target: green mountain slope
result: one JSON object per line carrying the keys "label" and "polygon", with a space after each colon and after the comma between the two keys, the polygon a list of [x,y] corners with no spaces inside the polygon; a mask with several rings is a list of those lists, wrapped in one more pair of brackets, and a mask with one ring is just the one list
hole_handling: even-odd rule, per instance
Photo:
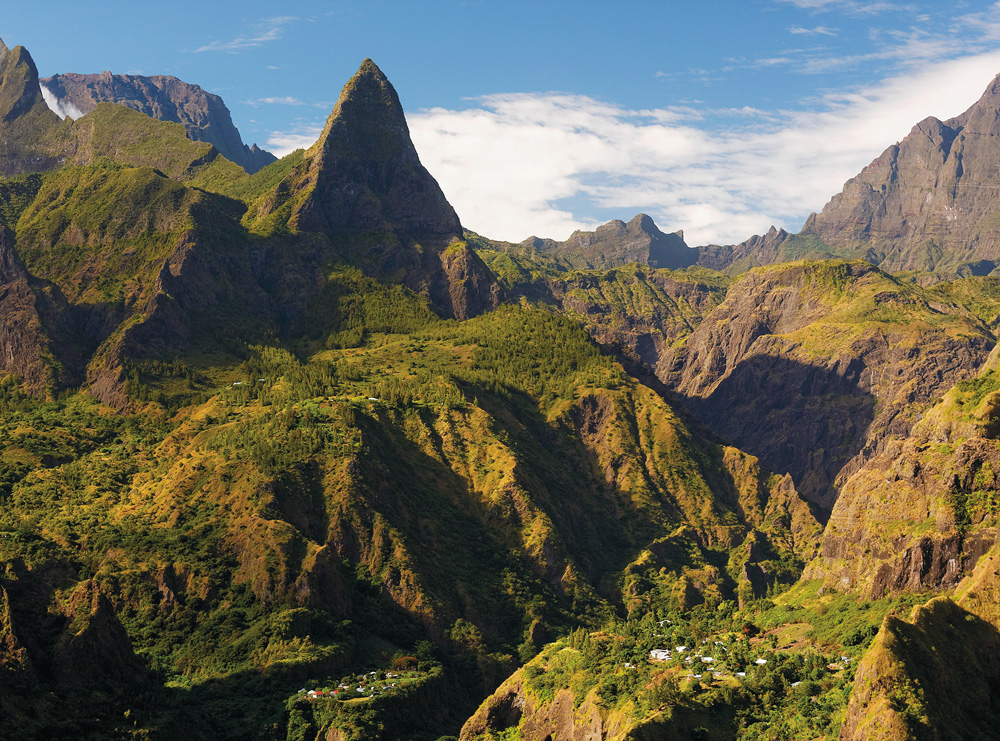
{"label": "green mountain slope", "polygon": [[[380,327],[403,323],[408,334],[369,333],[363,346],[321,351],[306,365],[275,349],[255,350],[225,390],[174,420],[107,416],[83,398],[48,406],[11,394],[3,455],[11,479],[1,542],[5,561],[28,569],[4,582],[18,618],[10,631],[36,666],[52,666],[57,675],[35,674],[39,682],[63,682],[58,636],[39,636],[31,626],[54,608],[45,598],[32,602],[14,587],[27,582],[57,603],[89,577],[114,610],[105,620],[124,627],[121,666],[137,661],[157,672],[152,681],[194,684],[176,713],[151,700],[131,706],[140,721],[176,729],[189,712],[208,712],[209,684],[263,671],[275,678],[262,692],[260,713],[278,714],[293,677],[318,676],[369,658],[373,639],[403,651],[427,637],[441,646],[456,672],[472,672],[484,690],[502,678],[543,633],[665,600],[680,606],[748,594],[776,579],[790,580],[815,551],[819,527],[787,481],[769,475],[744,453],[719,446],[684,424],[659,397],[600,354],[576,325],[540,309],[508,308],[462,324],[441,321],[412,295]],[[389,290],[350,276],[341,290],[342,341],[360,316],[365,328],[376,328],[372,314],[394,304]],[[137,368],[136,389],[185,394],[184,370],[148,363]],[[239,738],[226,715],[205,732]],[[745,542],[758,544],[736,560],[729,551]],[[765,580],[750,582],[747,561]],[[462,671],[461,656],[475,661]]]}

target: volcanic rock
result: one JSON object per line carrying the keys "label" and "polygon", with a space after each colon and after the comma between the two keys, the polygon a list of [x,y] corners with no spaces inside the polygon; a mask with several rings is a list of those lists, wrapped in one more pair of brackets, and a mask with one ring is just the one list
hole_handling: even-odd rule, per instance
{"label": "volcanic rock", "polygon": [[148,76],[111,74],[107,71],[101,74],[84,74],[70,73],[54,75],[39,82],[65,107],[72,106],[84,115],[91,113],[100,102],[107,102],[128,107],[153,118],[183,124],[191,140],[209,142],[226,158],[238,164],[251,174],[277,159],[273,155],[257,147],[244,144],[232,120],[230,112],[221,97],[203,90],[200,86],[184,82],[175,77],[163,75]]}

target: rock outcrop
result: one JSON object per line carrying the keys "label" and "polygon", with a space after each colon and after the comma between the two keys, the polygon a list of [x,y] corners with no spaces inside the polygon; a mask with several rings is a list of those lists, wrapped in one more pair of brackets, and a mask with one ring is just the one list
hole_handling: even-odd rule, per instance
{"label": "rock outcrop", "polygon": [[651,218],[644,214],[639,214],[627,223],[615,219],[597,228],[594,232],[576,231],[566,241],[560,242],[554,240],[530,237],[519,244],[523,248],[543,252],[579,270],[618,268],[631,263],[638,263],[655,268],[678,269],[694,265],[698,258],[698,251],[688,247],[684,241],[682,231],[668,234],[661,232]]}
{"label": "rock outcrop", "polygon": [[978,319],[958,311],[942,314],[916,287],[904,285],[866,262],[846,263],[796,263],[750,271],[733,284],[724,300],[679,347],[662,357],[657,376],[684,397],[688,406],[718,434],[757,456],[770,469],[791,474],[800,493],[830,511],[839,485],[880,449],[887,437],[907,435],[915,413],[958,381],[976,373],[995,343]]}
{"label": "rock outcrop", "polygon": [[83,115],[90,114],[99,103],[105,102],[128,107],[155,119],[182,124],[191,140],[209,142],[224,156],[252,174],[276,159],[273,155],[257,147],[245,145],[222,98],[172,76],[159,75],[151,76],[113,74],[107,71],[101,74],[64,73],[45,78],[39,81],[63,107],[71,106]]}
{"label": "rock outcrop", "polygon": [[920,121],[902,141],[892,146],[846,184],[842,192],[832,198],[819,214],[810,215],[802,234],[815,234],[831,246],[873,251],[871,259],[888,271],[938,270],[979,275],[989,274],[1000,262],[1000,203],[994,179],[1000,158],[1000,76],[991,83],[979,101],[960,116],[943,122],[933,117]]}

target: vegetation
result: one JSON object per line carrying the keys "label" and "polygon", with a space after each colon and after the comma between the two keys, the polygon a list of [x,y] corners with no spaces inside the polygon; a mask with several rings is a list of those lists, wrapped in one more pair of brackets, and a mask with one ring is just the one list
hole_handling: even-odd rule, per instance
{"label": "vegetation", "polygon": [[[562,693],[568,693],[580,718],[596,710],[605,721],[638,738],[649,732],[687,734],[700,727],[713,739],[838,739],[859,658],[871,642],[885,615],[905,611],[926,599],[912,595],[865,604],[850,594],[817,594],[818,583],[805,583],[771,600],[760,600],[740,610],[731,602],[698,606],[687,611],[658,610],[627,621],[610,623],[597,633],[579,629],[548,647],[514,677],[523,683],[528,708],[522,724],[537,716]],[[494,739],[500,733],[516,734],[516,726],[492,728]]]}
{"label": "vegetation", "polygon": [[[657,270],[635,264],[608,271],[580,271],[542,251],[471,235],[415,235],[404,228],[303,232],[294,216],[341,208],[335,187],[311,182],[324,147],[294,153],[250,176],[184,131],[121,107],[103,105],[75,123],[59,123],[40,109],[18,123],[74,163],[0,182],[0,230],[32,278],[13,282],[0,298],[66,371],[41,400],[14,374],[0,376],[0,733],[29,738],[430,739],[453,732],[502,681],[516,682],[537,709],[568,697],[575,712],[594,713],[646,738],[676,731],[692,738],[835,738],[843,721],[854,668],[886,620],[925,599],[905,594],[867,602],[798,579],[819,550],[820,525],[790,482],[690,420],[658,384],[632,375],[644,347],[679,348],[737,282],[707,269]],[[928,337],[992,339],[1000,292],[987,278],[928,288],[860,262],[839,261],[816,237],[798,236],[781,246],[793,266],[765,267],[739,280],[765,280],[773,271],[788,270],[823,318],[785,333],[798,358],[825,357],[863,336],[891,336],[894,349]],[[996,467],[985,444],[975,465],[951,469],[949,501],[960,538],[998,516]],[[995,439],[1000,375],[992,369],[955,387],[942,403],[951,441],[968,425]],[[388,145],[366,126],[364,178],[382,177]],[[441,318],[442,295],[484,301],[465,322]],[[6,369],[22,373],[26,342],[11,333]],[[493,738],[519,739],[518,725],[499,721],[482,731]],[[356,209],[380,213],[379,196],[367,180]],[[938,442],[924,460],[949,460],[954,442]],[[331,191],[331,203],[307,203],[315,189]],[[919,697],[907,706],[927,715]]]}

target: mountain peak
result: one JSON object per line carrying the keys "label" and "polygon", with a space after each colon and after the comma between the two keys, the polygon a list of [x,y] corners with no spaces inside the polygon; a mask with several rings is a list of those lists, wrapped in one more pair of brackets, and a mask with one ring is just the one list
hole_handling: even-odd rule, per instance
{"label": "mountain peak", "polygon": [[620,220],[613,220],[598,227],[592,232],[579,230],[574,232],[567,241],[560,242],[530,238],[521,244],[545,251],[568,262],[576,269],[609,269],[635,262],[655,268],[677,269],[693,265],[697,257],[697,251],[688,247],[684,241],[682,231],[666,234],[661,231],[650,216],[640,212],[627,223]]}
{"label": "mountain peak", "polygon": [[362,130],[354,133],[359,134],[365,129],[370,129],[371,137],[360,137],[354,144],[370,147],[378,143],[384,144],[391,141],[398,146],[405,142],[412,149],[409,139],[409,132],[397,93],[385,75],[371,59],[366,58],[355,74],[345,85],[319,139],[308,152],[313,155],[325,151],[336,127],[357,127]]}
{"label": "mountain peak", "polygon": [[638,229],[649,234],[657,234],[661,233],[652,218],[646,214],[640,213],[635,216],[627,225],[630,228]]}
{"label": "mountain peak", "polygon": [[297,215],[297,228],[307,231],[392,230],[418,241],[435,240],[448,242],[462,235],[459,219],[435,180],[422,165],[413,145],[397,93],[384,74],[370,59],[366,59],[344,87],[318,141],[306,154],[312,158],[309,177],[315,184],[314,190]]}

